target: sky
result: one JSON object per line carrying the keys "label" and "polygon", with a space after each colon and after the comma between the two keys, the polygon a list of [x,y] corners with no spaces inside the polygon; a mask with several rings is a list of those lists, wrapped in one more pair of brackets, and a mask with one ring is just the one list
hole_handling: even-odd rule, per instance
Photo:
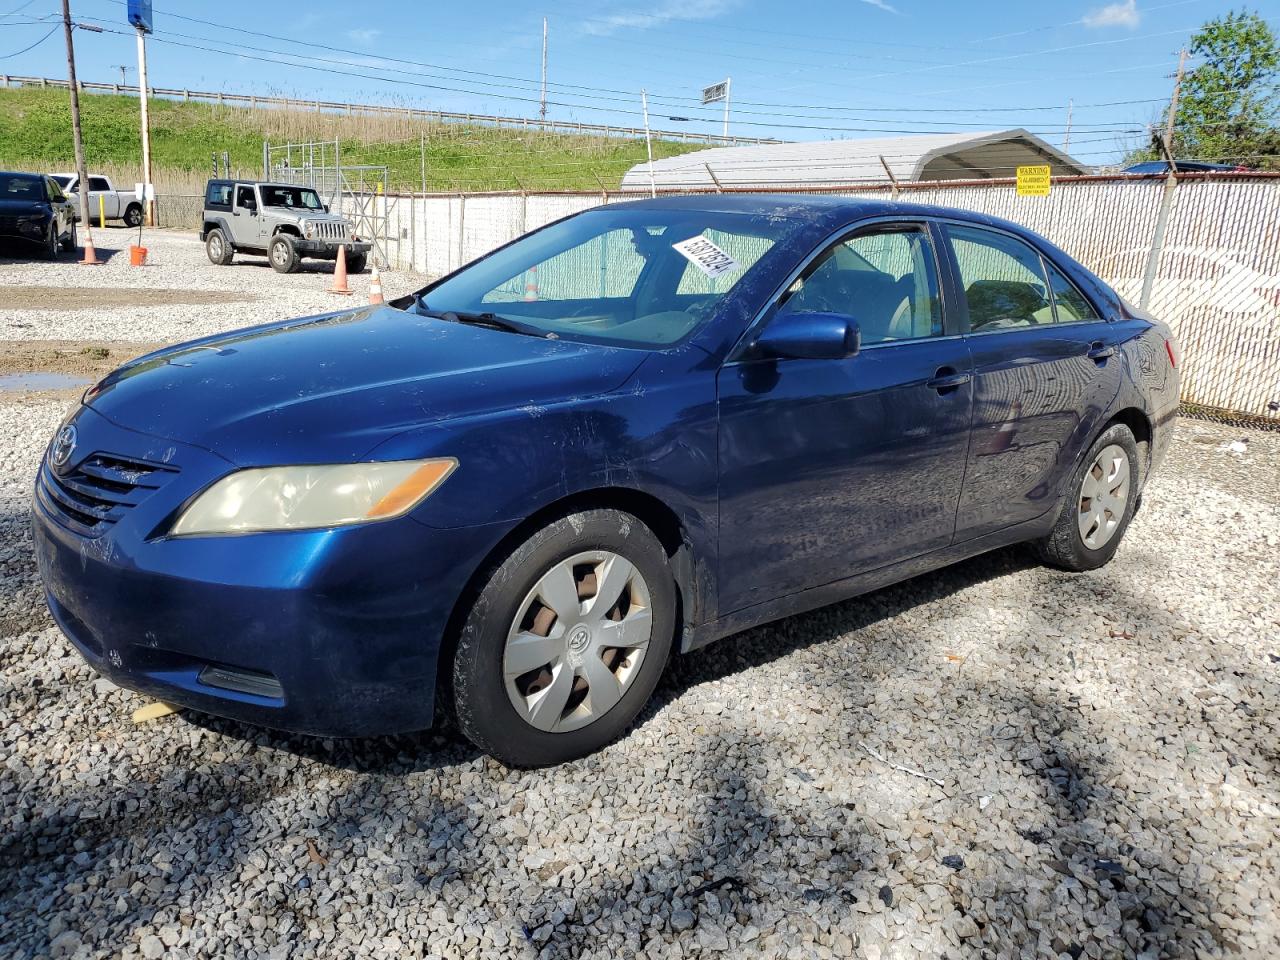
{"label": "sky", "polygon": [[[1087,164],[1114,162],[1162,115],[1181,48],[1200,24],[1240,6],[1238,0],[1107,0],[1031,5],[1019,0],[817,0],[786,3],[738,0],[570,0],[541,8],[515,0],[421,5],[402,0],[308,0],[303,4],[268,5],[241,0],[154,0],[155,33],[148,41],[148,69],[152,86],[398,105],[525,117],[538,115],[543,15],[548,21],[548,119],[640,126],[642,121],[640,90],[647,89],[652,127],[719,134],[723,123],[723,105],[701,106],[701,88],[731,78],[730,132],[743,136],[812,140],[1025,127],[1059,147],[1065,143],[1070,102],[1070,153]],[[61,0],[0,0],[0,73],[64,78],[67,67],[61,29],[48,35]],[[136,81],[136,43],[126,21],[126,0],[72,0],[73,19],[107,28],[105,33],[75,32],[80,79],[97,82]],[[1280,32],[1280,0],[1246,2]]]}

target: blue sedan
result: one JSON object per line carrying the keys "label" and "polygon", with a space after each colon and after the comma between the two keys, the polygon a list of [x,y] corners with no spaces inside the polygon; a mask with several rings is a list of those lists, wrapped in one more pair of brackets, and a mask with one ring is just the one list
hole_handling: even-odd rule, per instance
{"label": "blue sedan", "polygon": [[93,667],[121,685],[201,711],[312,735],[355,736],[421,730],[445,714],[479,747],[512,766],[555,764],[600,748],[624,732],[652,693],[669,659],[749,627],[854,596],[997,547],[1027,541],[1053,566],[1087,571],[1111,560],[1169,443],[1178,400],[1177,346],[1165,324],[1141,314],[1054,245],[1018,226],[973,213],[905,204],[756,195],[663,199],[598,207],[533,232],[396,303],[250,328],[163,350],[127,364],[90,389],[53,437],[34,487],[35,547],[53,618]]}

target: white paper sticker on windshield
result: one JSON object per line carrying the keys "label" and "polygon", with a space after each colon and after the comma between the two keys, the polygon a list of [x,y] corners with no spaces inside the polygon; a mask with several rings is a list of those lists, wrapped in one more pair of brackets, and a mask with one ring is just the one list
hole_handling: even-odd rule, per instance
{"label": "white paper sticker on windshield", "polygon": [[740,268],[740,264],[705,236],[699,235],[674,244],[673,248],[685,257],[708,277],[714,278]]}

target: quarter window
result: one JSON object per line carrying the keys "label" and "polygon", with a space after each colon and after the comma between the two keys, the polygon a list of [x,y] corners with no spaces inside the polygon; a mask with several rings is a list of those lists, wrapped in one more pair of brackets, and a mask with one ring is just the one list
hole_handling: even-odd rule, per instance
{"label": "quarter window", "polygon": [[833,312],[850,316],[858,323],[863,345],[927,338],[944,333],[935,262],[928,236],[922,229],[897,227],[863,232],[830,248],[789,289],[779,312]]}
{"label": "quarter window", "polygon": [[1051,263],[1045,260],[1058,323],[1098,321],[1102,319],[1089,301],[1069,279]]}

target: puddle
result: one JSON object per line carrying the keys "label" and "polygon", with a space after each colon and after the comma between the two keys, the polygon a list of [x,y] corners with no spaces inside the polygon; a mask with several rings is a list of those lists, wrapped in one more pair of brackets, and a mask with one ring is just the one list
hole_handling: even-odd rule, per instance
{"label": "puddle", "polygon": [[15,374],[0,375],[0,393],[13,392],[48,391],[81,388],[89,386],[94,381],[86,377],[60,373],[32,372]]}

